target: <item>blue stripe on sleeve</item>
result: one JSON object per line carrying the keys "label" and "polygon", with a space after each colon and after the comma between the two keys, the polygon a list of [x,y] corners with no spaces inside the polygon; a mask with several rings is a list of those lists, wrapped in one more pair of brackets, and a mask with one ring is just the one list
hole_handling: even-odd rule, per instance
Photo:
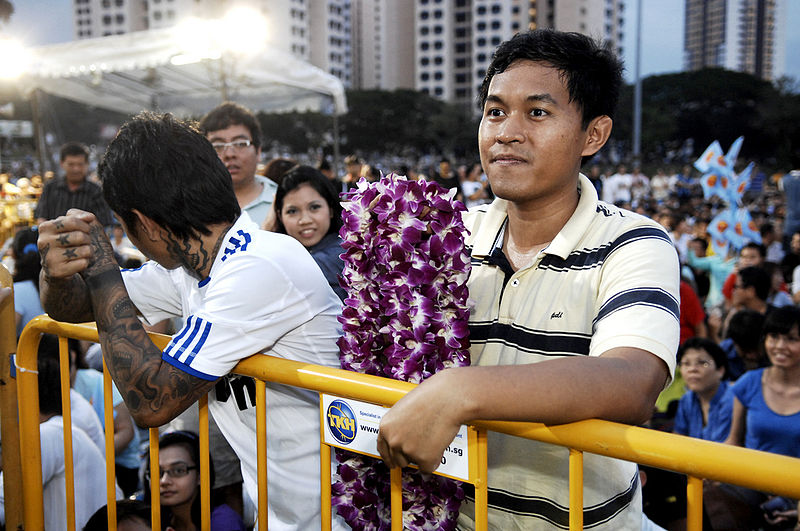
{"label": "blue stripe on sleeve", "polygon": [[610,299],[601,307],[597,315],[593,321],[593,325],[610,314],[618,310],[632,306],[639,305],[645,305],[661,309],[671,314],[675,319],[679,321],[679,303],[671,294],[660,288],[638,288],[621,292]]}
{"label": "blue stripe on sleeve", "polygon": [[181,340],[183,337],[190,329],[193,325],[194,316],[187,316],[186,322],[182,330],[177,336],[173,337],[166,349],[164,351],[164,355],[172,355],[171,351]]}
{"label": "blue stripe on sleeve", "polygon": [[211,381],[217,380],[221,376],[210,375],[197,370],[164,353],[162,356],[162,360],[190,375],[204,380]]}
{"label": "blue stripe on sleeve", "polygon": [[212,324],[211,322],[205,321],[205,326],[204,326],[202,334],[200,338],[193,348],[190,355],[185,361],[186,364],[191,364],[193,360],[200,350],[204,344],[210,332]]}

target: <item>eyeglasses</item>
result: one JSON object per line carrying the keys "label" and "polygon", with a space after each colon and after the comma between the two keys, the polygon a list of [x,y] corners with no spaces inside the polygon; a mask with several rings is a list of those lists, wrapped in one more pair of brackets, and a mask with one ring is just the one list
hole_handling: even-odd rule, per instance
{"label": "eyeglasses", "polygon": [[[165,473],[172,478],[179,478],[188,475],[189,471],[198,469],[198,466],[191,466],[183,464],[178,464],[171,468],[167,469],[163,469],[159,468],[159,479],[163,477]],[[145,478],[149,481],[151,478],[150,470],[148,468],[145,472]]]}
{"label": "eyeglasses", "polygon": [[683,368],[697,367],[706,368],[710,367],[713,362],[705,360],[703,361],[694,362],[688,361],[681,361],[679,364],[680,367]]}
{"label": "eyeglasses", "polygon": [[254,144],[251,140],[236,140],[238,141],[226,142],[216,142],[212,143],[212,146],[218,154],[224,153],[228,147],[232,148],[237,152],[241,151]]}

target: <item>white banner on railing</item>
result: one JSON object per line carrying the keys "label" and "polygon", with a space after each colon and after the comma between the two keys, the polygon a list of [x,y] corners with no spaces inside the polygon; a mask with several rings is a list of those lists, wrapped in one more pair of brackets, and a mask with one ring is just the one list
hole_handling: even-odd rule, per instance
{"label": "white banner on railing", "polygon": [[[346,398],[322,394],[321,409],[323,422],[324,442],[332,446],[380,458],[377,448],[377,438],[381,418],[388,408],[373,404]],[[469,480],[469,465],[467,427],[462,425],[453,441],[444,452],[441,465],[437,468],[436,473],[458,479]]]}

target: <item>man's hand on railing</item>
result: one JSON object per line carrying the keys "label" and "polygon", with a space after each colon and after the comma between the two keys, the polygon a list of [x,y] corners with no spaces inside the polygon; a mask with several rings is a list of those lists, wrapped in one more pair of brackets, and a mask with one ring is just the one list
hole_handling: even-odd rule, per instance
{"label": "man's hand on railing", "polygon": [[444,451],[453,440],[463,422],[458,417],[459,408],[455,407],[452,387],[447,384],[451,370],[446,370],[432,376],[410,392],[393,406],[382,418],[378,438],[378,450],[383,460],[390,468],[407,466],[412,463],[418,466],[424,472],[432,472],[440,465]]}

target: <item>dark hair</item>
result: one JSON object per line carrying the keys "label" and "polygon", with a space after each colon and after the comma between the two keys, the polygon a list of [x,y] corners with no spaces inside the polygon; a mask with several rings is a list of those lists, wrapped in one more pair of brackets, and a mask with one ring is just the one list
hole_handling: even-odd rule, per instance
{"label": "dark hair", "polygon": [[[149,527],[151,526],[151,507],[146,503],[139,500],[116,500],[116,508],[117,524],[130,521],[140,520]],[[108,508],[106,504],[92,515],[83,528],[83,531],[106,531],[108,528]]]}
{"label": "dark hair", "polygon": [[793,306],[785,306],[770,310],[766,315],[763,326],[763,338],[770,334],[788,334],[796,326],[800,331],[800,308]]}
{"label": "dark hair", "polygon": [[602,47],[591,38],[582,34],[562,32],[549,29],[539,29],[518,34],[501,44],[494,53],[479,92],[479,108],[483,108],[488,95],[489,84],[495,75],[503,72],[516,60],[526,60],[548,64],[557,70],[565,81],[570,97],[570,102],[575,102],[582,113],[582,125],[585,130],[590,121],[596,117],[606,115],[612,118],[616,107],[622,82],[622,63],[608,47]]}
{"label": "dark hair", "polygon": [[83,156],[88,163],[89,157],[89,151],[88,147],[84,144],[79,142],[67,142],[61,147],[60,152],[60,162],[64,162],[65,159],[69,156]]}
{"label": "dark hair", "polygon": [[38,235],[38,230],[31,228],[24,228],[17,232],[14,236],[12,244],[12,249],[15,261],[15,271],[13,277],[13,282],[20,282],[29,280],[33,281],[37,289],[39,288],[39,274],[41,270],[41,264],[37,245]]}
{"label": "dark hair", "polygon": [[686,339],[677,352],[677,361],[679,364],[686,351],[690,349],[703,350],[711,356],[717,369],[724,368],[723,379],[726,378],[728,370],[728,360],[725,351],[715,342],[707,338],[695,337]]}
{"label": "dark hair", "polygon": [[[199,476],[200,456],[199,439],[199,435],[193,431],[183,430],[163,433],[159,439],[159,450],[172,446],[181,446],[185,448],[194,463],[198,468],[198,478]],[[202,502],[198,486],[198,492],[192,503],[191,512],[192,521],[199,529],[201,517],[201,504]],[[151,500],[150,487],[150,483],[145,476],[143,482],[145,500],[148,504]],[[213,488],[215,478],[215,472],[213,462],[209,455],[209,471],[210,483]],[[165,524],[169,523],[171,516],[171,510],[167,507],[162,507],[162,520]],[[210,502],[212,509],[221,503],[212,495]],[[150,456],[148,451],[145,470],[150,470]]]}
{"label": "dark hair", "polygon": [[180,121],[169,114],[157,114],[145,111],[124,124],[108,148],[99,167],[105,199],[111,208],[124,221],[128,231],[136,236],[134,208],[171,232],[178,239],[210,234],[209,225],[235,222],[241,211],[234,193],[230,175],[209,142],[192,123]]}
{"label": "dark hair", "polygon": [[700,243],[704,251],[707,251],[709,243],[706,239],[700,237],[696,237],[691,240],[691,243]]}
{"label": "dark hair", "polygon": [[209,112],[200,121],[199,126],[203,134],[207,135],[212,132],[222,130],[234,125],[241,125],[248,129],[250,133],[252,144],[257,148],[261,148],[261,141],[262,131],[259,123],[254,114],[247,108],[239,104],[229,101],[221,104]]}
{"label": "dark hair", "polygon": [[730,338],[740,350],[747,352],[755,352],[759,350],[762,330],[764,323],[764,315],[758,311],[745,309],[736,312],[730,319],[726,333],[726,338]]}
{"label": "dark hair", "polygon": [[38,384],[39,406],[40,413],[44,415],[59,415],[63,414],[61,395],[61,381],[58,338],[54,335],[48,334],[42,334],[39,344],[37,356],[38,360]]}
{"label": "dark hair", "polygon": [[342,225],[342,207],[338,197],[337,192],[330,180],[318,170],[310,166],[300,165],[293,168],[285,174],[276,192],[274,200],[274,206],[276,214],[276,232],[286,234],[286,229],[282,221],[281,212],[286,195],[290,192],[295,190],[304,184],[309,185],[323,197],[328,205],[332,215],[330,226],[326,236],[329,234],[338,233]]}
{"label": "dark hair", "polygon": [[766,301],[769,296],[771,288],[771,277],[764,268],[756,266],[750,266],[742,269],[737,273],[743,288],[754,287],[756,296],[762,301]]}
{"label": "dark hair", "polygon": [[297,162],[291,159],[279,158],[274,158],[267,163],[264,170],[264,176],[271,180],[277,184],[280,184],[282,179],[286,172],[297,165]]}
{"label": "dark hair", "polygon": [[752,241],[745,244],[740,251],[740,252],[745,249],[753,249],[757,251],[760,255],[762,259],[766,257],[766,249],[764,245]]}

